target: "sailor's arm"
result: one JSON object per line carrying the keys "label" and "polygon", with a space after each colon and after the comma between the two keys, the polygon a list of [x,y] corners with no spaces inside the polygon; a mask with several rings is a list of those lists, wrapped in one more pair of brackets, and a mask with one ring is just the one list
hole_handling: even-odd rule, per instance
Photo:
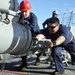
{"label": "sailor's arm", "polygon": [[50,48],[56,46],[60,45],[61,44],[65,41],[65,37],[63,36],[59,36],[56,40],[52,42],[53,41],[46,41],[46,46]]}
{"label": "sailor's arm", "polygon": [[63,36],[58,37],[54,42],[53,40],[53,46],[57,46],[61,44],[65,41],[65,37]]}

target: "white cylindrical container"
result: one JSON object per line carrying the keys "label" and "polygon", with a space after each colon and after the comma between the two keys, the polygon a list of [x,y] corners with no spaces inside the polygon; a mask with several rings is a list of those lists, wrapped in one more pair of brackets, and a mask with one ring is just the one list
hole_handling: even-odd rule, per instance
{"label": "white cylindrical container", "polygon": [[0,9],[10,10],[17,11],[18,11],[19,7],[19,5],[18,0],[0,0]]}
{"label": "white cylindrical container", "polygon": [[10,22],[11,23],[7,24],[6,23],[4,20],[5,16],[6,17],[5,13],[0,15],[2,16],[2,20],[0,22],[0,53],[7,53],[17,55],[24,54],[22,55],[26,54],[25,51],[26,53],[31,43],[32,38],[30,29],[29,29],[27,25],[24,25],[24,26],[19,23],[18,22],[19,17],[15,14],[14,13],[13,11],[9,11],[8,20],[9,18]]}

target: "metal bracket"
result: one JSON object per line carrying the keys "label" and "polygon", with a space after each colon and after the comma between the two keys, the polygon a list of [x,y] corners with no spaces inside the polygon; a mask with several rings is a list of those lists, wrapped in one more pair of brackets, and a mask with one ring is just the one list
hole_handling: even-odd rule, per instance
{"label": "metal bracket", "polygon": [[8,14],[6,14],[6,18],[2,21],[6,24],[9,24],[10,22],[9,17],[8,19]]}

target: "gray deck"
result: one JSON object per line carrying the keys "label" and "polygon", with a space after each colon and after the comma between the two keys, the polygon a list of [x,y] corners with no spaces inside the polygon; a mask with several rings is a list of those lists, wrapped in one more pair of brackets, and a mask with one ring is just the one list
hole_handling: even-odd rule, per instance
{"label": "gray deck", "polygon": [[[26,69],[24,68],[21,72],[22,72],[26,74],[27,73],[28,75],[51,75],[51,73],[55,70],[55,67],[52,68],[50,68],[50,63],[47,63],[45,61],[41,61],[40,64],[38,66],[35,66],[33,63],[34,63],[36,58],[34,55],[31,57],[30,56],[28,57],[27,62],[28,63],[28,69]],[[21,62],[21,58],[18,57],[15,57],[15,56],[5,55],[5,59],[4,62],[5,62],[5,67],[4,70],[15,71],[15,68],[20,65]],[[65,66],[65,63],[64,66],[65,66],[65,75],[75,75],[75,66],[72,66],[69,61],[69,67]],[[0,60],[0,69],[2,67],[3,60]],[[0,75],[3,75],[3,74],[0,74]],[[5,75],[5,74],[4,74]],[[7,75],[7,74],[6,74]],[[13,75],[14,75],[14,74]]]}

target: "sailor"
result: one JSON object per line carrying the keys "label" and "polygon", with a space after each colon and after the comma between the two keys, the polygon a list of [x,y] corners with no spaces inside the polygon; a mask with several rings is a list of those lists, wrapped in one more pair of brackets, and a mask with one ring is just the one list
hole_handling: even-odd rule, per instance
{"label": "sailor", "polygon": [[[40,33],[40,29],[38,23],[37,16],[33,13],[31,11],[31,7],[32,9],[30,2],[27,0],[23,0],[20,4],[20,12],[21,10],[20,14],[19,12],[20,16],[19,22],[22,24],[23,24],[22,20],[24,19],[26,23],[28,23],[29,28],[30,27],[32,35],[32,37],[36,38],[36,36]],[[25,56],[20,57],[22,58],[22,62],[20,66],[16,68],[16,70],[21,71],[24,67],[27,68],[27,60],[26,62],[27,55]],[[39,38],[40,38],[40,37],[39,36]],[[38,39],[38,38],[37,37],[37,39]],[[37,55],[38,57],[38,54]]]}
{"label": "sailor", "polygon": [[60,24],[60,22],[58,18],[54,17],[53,17],[49,19],[47,28],[41,30],[41,32],[47,39],[51,39],[51,41],[46,41],[46,45],[47,47],[52,49],[52,53],[51,54],[55,64],[55,71],[51,74],[54,75],[60,75],[64,74],[64,68],[62,60],[62,53],[61,53],[63,48],[67,51],[68,51],[71,56],[71,62],[72,60],[71,64],[74,65],[75,65],[75,40],[71,32],[67,26],[65,25]]}

